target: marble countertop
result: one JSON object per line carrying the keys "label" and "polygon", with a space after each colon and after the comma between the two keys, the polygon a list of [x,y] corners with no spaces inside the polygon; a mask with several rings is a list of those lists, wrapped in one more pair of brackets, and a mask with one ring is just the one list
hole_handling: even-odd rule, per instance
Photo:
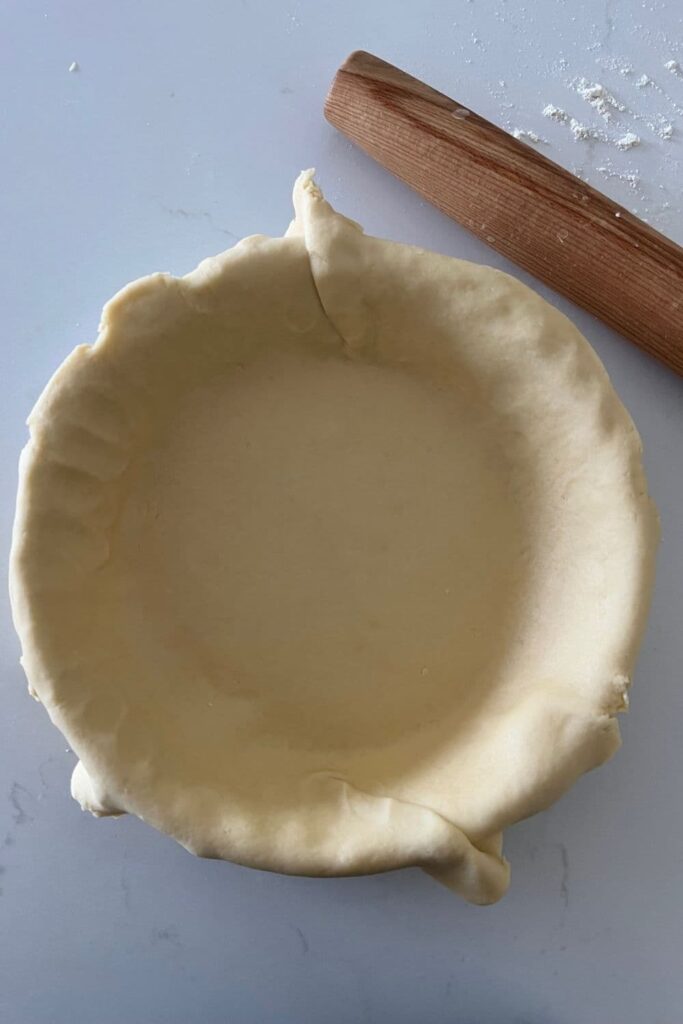
{"label": "marble countertop", "polygon": [[[640,659],[621,751],[608,766],[586,777],[550,811],[510,829],[505,848],[512,865],[512,889],[501,903],[487,910],[466,905],[418,871],[342,880],[293,879],[197,859],[135,819],[97,820],[82,813],[68,794],[74,755],[26,691],[5,596],[0,617],[3,737],[0,746],[0,1016],[10,1024],[271,1024],[362,1022],[477,1024],[678,1024],[683,1004],[683,818],[680,780],[683,774],[683,629],[683,382],[583,312],[538,284],[538,290],[571,317],[596,347],[643,436],[650,484],[662,514],[663,540],[652,616]],[[47,378],[75,344],[93,340],[102,304],[126,281],[158,269],[180,274],[247,233],[281,234],[291,216],[290,189],[299,169],[313,165],[330,200],[373,233],[494,265],[531,280],[394,180],[323,121],[321,103],[334,70],[351,49],[366,48],[409,70],[483,115],[519,134],[681,243],[683,235],[683,10],[677,0],[433,0],[429,3],[286,0],[118,0],[114,2],[22,0],[0,10],[3,154],[1,180],[3,344],[0,348],[0,527],[6,564],[24,420]],[[616,144],[630,133],[639,139],[628,149]]]}

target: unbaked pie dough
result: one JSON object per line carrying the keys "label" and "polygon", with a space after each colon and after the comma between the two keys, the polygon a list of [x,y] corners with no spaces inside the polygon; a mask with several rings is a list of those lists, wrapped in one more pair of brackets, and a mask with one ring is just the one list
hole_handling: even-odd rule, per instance
{"label": "unbaked pie dough", "polygon": [[495,270],[366,236],[358,225],[332,211],[307,171],[294,186],[296,217],[284,238],[250,237],[180,279],[159,273],[128,285],[107,304],[96,344],[77,348],[53,377],[29,419],[31,439],[22,456],[11,571],[13,609],[30,687],[80,758],[71,785],[76,800],[96,814],[134,813],[197,854],[294,874],[343,875],[419,865],[475,903],[495,902],[508,886],[509,868],[500,851],[503,828],[553,802],[582,773],[606,760],[619,746],[618,725],[649,596],[657,528],[642,469],[639,437],[593,350],[566,318],[518,281]]}

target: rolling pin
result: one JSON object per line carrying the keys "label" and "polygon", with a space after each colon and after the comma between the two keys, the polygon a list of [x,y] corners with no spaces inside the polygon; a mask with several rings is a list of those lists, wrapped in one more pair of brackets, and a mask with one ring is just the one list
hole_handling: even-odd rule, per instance
{"label": "rolling pin", "polygon": [[447,214],[504,255],[683,375],[683,249],[575,176],[462,105],[370,53],[359,51],[352,53],[337,72],[325,104],[325,117],[373,158]]}

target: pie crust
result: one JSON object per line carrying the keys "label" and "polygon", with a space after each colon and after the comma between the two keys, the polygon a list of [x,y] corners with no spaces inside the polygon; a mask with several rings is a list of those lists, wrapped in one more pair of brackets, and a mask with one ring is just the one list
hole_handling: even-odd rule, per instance
{"label": "pie crust", "polygon": [[501,853],[502,830],[556,800],[580,774],[608,759],[619,745],[618,725],[648,604],[658,528],[643,474],[640,439],[594,351],[567,319],[522,283],[497,270],[366,236],[358,225],[334,212],[306,171],[294,186],[295,218],[284,238],[250,237],[180,279],[157,273],[127,286],[106,305],[97,341],[77,348],[52,378],[30,417],[30,440],[22,455],[11,568],[13,610],[30,687],[80,758],[71,783],[75,799],[94,814],[134,813],[200,855],[298,875],[346,875],[419,865],[474,903],[493,902],[506,891],[510,870]]}

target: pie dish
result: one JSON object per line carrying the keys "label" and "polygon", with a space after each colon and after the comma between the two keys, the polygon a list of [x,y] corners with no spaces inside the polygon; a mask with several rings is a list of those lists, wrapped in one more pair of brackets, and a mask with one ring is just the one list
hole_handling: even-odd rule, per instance
{"label": "pie dish", "polygon": [[592,348],[565,317],[518,281],[496,270],[371,237],[327,204],[308,171],[294,185],[295,218],[284,238],[250,237],[180,279],[159,273],[127,285],[106,305],[97,342],[77,348],[56,372],[30,416],[30,441],[22,454],[10,578],[13,611],[30,688],[78,755],[71,791],[94,814],[133,813],[198,854],[292,874],[345,875],[419,865],[474,903],[494,902],[508,887],[509,867],[502,855],[502,830],[553,802],[582,774],[613,755],[652,582],[658,523],[644,478],[639,437]]}

